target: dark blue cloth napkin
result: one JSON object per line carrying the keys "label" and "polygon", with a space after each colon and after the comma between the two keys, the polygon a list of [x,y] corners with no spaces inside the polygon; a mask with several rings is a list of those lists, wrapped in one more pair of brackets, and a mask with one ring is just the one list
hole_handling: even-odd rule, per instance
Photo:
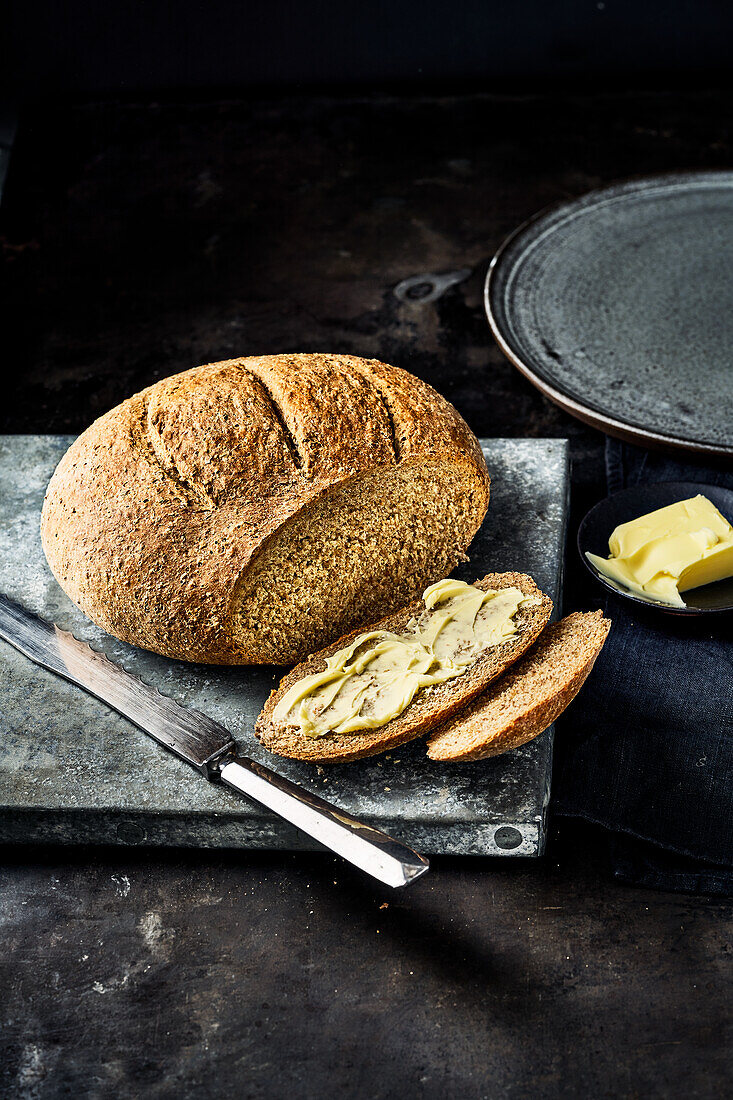
{"label": "dark blue cloth napkin", "polygon": [[[599,586],[599,603],[613,622],[609,638],[577,703],[558,722],[553,806],[555,813],[583,818],[608,830],[609,855],[614,875],[621,880],[662,889],[719,895],[733,894],[733,615],[696,618],[661,616],[612,596],[603,597]],[[697,481],[733,489],[733,470],[716,470],[609,440],[605,451],[609,493],[642,482],[681,480]]]}

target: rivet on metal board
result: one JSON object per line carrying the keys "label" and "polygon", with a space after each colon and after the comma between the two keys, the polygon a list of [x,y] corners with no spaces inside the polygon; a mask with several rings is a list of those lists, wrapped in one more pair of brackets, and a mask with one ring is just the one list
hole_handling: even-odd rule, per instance
{"label": "rivet on metal board", "polygon": [[494,840],[497,846],[502,849],[507,850],[513,849],[521,845],[523,838],[522,834],[517,828],[510,826],[503,826],[498,829],[494,835]]}
{"label": "rivet on metal board", "polygon": [[117,826],[116,833],[118,840],[124,844],[139,844],[144,842],[146,838],[146,832],[142,827],[136,824],[128,822],[122,822]]}
{"label": "rivet on metal board", "polygon": [[423,303],[428,303],[436,300],[450,287],[468,279],[472,273],[472,269],[466,268],[455,271],[437,274],[427,273],[413,276],[403,280],[394,288],[394,294],[400,301],[411,301]]}

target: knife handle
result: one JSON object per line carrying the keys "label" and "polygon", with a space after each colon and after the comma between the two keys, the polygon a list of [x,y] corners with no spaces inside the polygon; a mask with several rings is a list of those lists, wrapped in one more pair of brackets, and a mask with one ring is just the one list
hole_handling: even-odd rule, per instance
{"label": "knife handle", "polygon": [[228,731],[208,717],[187,708],[160,693],[67,632],[37,616],[0,593],[0,636],[37,664],[61,676],[99,698],[212,780],[222,782],[258,801],[358,867],[393,888],[409,884],[428,869],[428,860],[379,830],[365,824],[258,763],[234,753],[234,743]]}
{"label": "knife handle", "polygon": [[428,870],[429,861],[417,852],[383,832],[358,820],[320,797],[300,787],[255,761],[245,757],[235,756],[224,759],[218,766],[219,779],[228,786],[258,801],[330,849],[375,878],[392,887],[408,885]]}

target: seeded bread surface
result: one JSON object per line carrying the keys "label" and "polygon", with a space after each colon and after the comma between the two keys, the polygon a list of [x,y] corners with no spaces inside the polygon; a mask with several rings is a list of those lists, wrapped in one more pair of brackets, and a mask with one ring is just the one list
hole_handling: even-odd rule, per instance
{"label": "seeded bread surface", "polygon": [[428,738],[427,751],[430,759],[457,762],[478,760],[508,751],[532,739],[549,727],[574,699],[588,676],[605,642],[611,623],[598,611],[591,613],[576,613],[546,627],[531,650],[483,693]]}
{"label": "seeded bread surface", "polygon": [[489,497],[489,479],[478,442],[453,407],[425,383],[406,372],[377,361],[343,355],[295,354],[235,359],[195,368],[156,383],[105,414],[77,439],[61,461],[49,485],[42,514],[42,541],[49,565],[64,591],[91,619],[116,637],[169,657],[212,664],[291,663],[362,622],[404,605],[461,561],[485,514]]}
{"label": "seeded bread surface", "polygon": [[314,655],[291,671],[270,696],[256,723],[255,735],[265,747],[278,755],[315,762],[356,760],[386,751],[426,733],[444,721],[482,691],[533,644],[548,621],[552,610],[552,601],[539,590],[532,578],[518,573],[489,574],[475,584],[482,590],[516,587],[526,595],[538,597],[538,603],[519,610],[514,618],[519,632],[506,642],[486,650],[470,668],[455,679],[421,690],[401,715],[379,728],[348,734],[335,734],[317,738],[307,738],[298,727],[274,723],[273,716],[276,706],[288,690],[303,677],[324,670],[328,657],[349,644],[361,633],[372,630],[402,631],[410,619],[424,611],[424,603],[420,600],[374,624],[368,624]]}

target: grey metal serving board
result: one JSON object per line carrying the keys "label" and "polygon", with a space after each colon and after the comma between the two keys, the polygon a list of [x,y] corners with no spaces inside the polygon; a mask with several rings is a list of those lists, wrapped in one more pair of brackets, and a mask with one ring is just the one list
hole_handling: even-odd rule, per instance
{"label": "grey metal serving board", "polygon": [[[72,437],[46,436],[0,436],[0,591],[69,630],[166,693],[212,716],[232,732],[245,752],[426,852],[535,856],[543,851],[545,814],[550,789],[552,730],[510,754],[470,765],[446,765],[428,761],[421,740],[367,761],[324,768],[270,756],[252,737],[253,723],[278,674],[274,669],[197,666],[167,660],[117,641],[93,625],[69,601],[48,571],[40,544],[39,517],[45,485]],[[0,642],[0,841],[300,849],[317,845],[264,809],[207,782],[97,700],[30,663],[7,644]],[[469,581],[493,569],[527,571],[559,603],[569,480],[567,444],[565,440],[484,440],[483,449],[492,478],[491,503],[486,521],[458,575]]]}

